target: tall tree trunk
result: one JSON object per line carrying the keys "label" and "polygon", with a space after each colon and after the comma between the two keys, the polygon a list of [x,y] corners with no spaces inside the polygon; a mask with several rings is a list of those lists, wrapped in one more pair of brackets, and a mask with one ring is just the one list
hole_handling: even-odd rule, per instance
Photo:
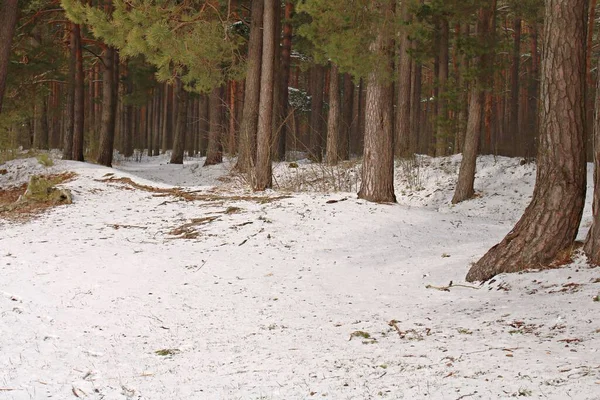
{"label": "tall tree trunk", "polygon": [[294,8],[294,3],[288,0],[285,5],[284,16],[283,35],[281,51],[281,61],[280,78],[281,78],[279,99],[280,103],[281,122],[282,121],[278,137],[277,150],[278,159],[281,161],[285,160],[286,144],[290,124],[289,107],[289,82],[291,63],[291,55],[293,28],[291,20]]}
{"label": "tall tree trunk", "polygon": [[78,161],[84,161],[84,143],[85,95],[84,91],[85,85],[84,81],[83,58],[82,54],[81,33],[80,25],[75,25],[73,29],[75,31],[73,36],[75,41],[75,80],[74,103],[74,115],[73,138],[73,160]]}
{"label": "tall tree trunk", "polygon": [[339,86],[339,75],[337,65],[332,63],[330,71],[329,102],[329,110],[327,128],[327,136],[326,161],[328,165],[337,165],[339,161],[340,151],[339,152],[340,136],[340,108],[341,104]]}
{"label": "tall tree trunk", "polygon": [[199,101],[199,137],[198,150],[201,156],[206,156],[207,152],[208,143],[209,125],[209,97],[205,94],[201,94]]}
{"label": "tall tree trunk", "polygon": [[541,73],[542,80],[541,97],[543,101],[540,118],[540,140],[537,164],[537,176],[532,201],[515,227],[499,244],[495,246],[472,267],[467,276],[467,281],[484,281],[500,273],[515,272],[530,268],[550,267],[554,263],[560,263],[569,259],[582,215],[586,188],[586,168],[584,148],[585,128],[585,43],[587,0],[546,0],[543,54]]}
{"label": "tall tree trunk", "polygon": [[438,105],[438,116],[436,120],[437,129],[436,142],[436,156],[446,156],[448,147],[448,101],[446,93],[448,84],[447,83],[449,75],[449,21],[445,18],[440,18],[439,65],[438,82],[439,86],[437,103]]}
{"label": "tall tree trunk", "polygon": [[[411,67],[413,63],[409,52],[411,45],[408,34],[407,28],[403,28],[401,33],[398,69],[398,74],[397,93],[398,99],[397,104],[395,126],[395,154],[401,157],[406,157],[410,155],[410,145],[411,123],[410,117],[411,103]],[[408,1],[402,1],[401,8],[401,17],[405,24],[410,23],[409,5]]]}
{"label": "tall tree trunk", "polygon": [[[600,265],[600,79],[597,79],[595,102],[595,110],[593,130],[594,140],[594,174],[593,211],[593,221],[585,241],[583,250],[587,256],[589,261],[595,265]],[[600,67],[600,58],[597,65]]]}
{"label": "tall tree trunk", "polygon": [[73,160],[73,143],[75,112],[76,72],[77,67],[76,64],[76,46],[77,42],[76,35],[76,25],[71,22],[69,50],[69,62],[68,81],[66,105],[63,139],[63,159],[68,160]]}
{"label": "tall tree trunk", "polygon": [[[123,133],[123,157],[130,157],[133,155],[134,141],[134,133],[136,124],[135,122],[137,113],[135,112],[134,107],[130,101],[125,105],[125,111],[124,115],[125,119],[125,129]],[[133,79],[131,75],[131,71],[128,67],[127,72],[127,80],[125,85],[126,95],[131,96],[133,92]],[[139,119],[141,120],[141,116]]]}
{"label": "tall tree trunk", "polygon": [[172,128],[172,123],[170,118],[172,109],[170,106],[172,102],[172,86],[165,82],[164,87],[162,110],[161,141],[161,153],[166,153],[170,146],[169,139],[169,133]]}
{"label": "tall tree trunk", "polygon": [[[476,168],[476,161],[479,147],[483,109],[484,93],[481,86],[484,81],[484,76],[486,72],[488,53],[478,56],[476,62],[478,70],[478,75],[472,85],[467,124],[467,130],[463,147],[461,164],[457,184],[453,198],[451,203],[455,204],[474,197],[474,183]],[[477,23],[477,34],[479,39],[482,44],[489,43],[491,20],[494,14],[495,0],[485,8],[480,8]]]}
{"label": "tall tree trunk", "polygon": [[323,116],[324,94],[324,86],[325,70],[323,66],[316,64],[311,68],[310,79],[311,108],[310,117],[310,157],[314,160],[320,162],[322,161],[324,147],[325,137],[323,130],[324,121]]}
{"label": "tall tree trunk", "polygon": [[341,124],[339,158],[342,160],[350,160],[350,142],[352,122],[354,118],[353,111],[353,103],[355,86],[350,74],[346,73],[343,78],[343,92]]}
{"label": "tall tree trunk", "polygon": [[174,90],[174,109],[177,109],[176,120],[176,126],[173,145],[173,148],[170,161],[171,164],[183,164],[185,144],[186,128],[187,94],[183,88],[183,84],[178,76],[173,88]]}
{"label": "tall tree trunk", "polygon": [[265,0],[264,11],[263,40],[259,111],[257,138],[257,158],[254,177],[252,184],[254,190],[262,191],[272,186],[271,147],[271,140],[273,117],[274,65],[276,40],[277,11],[276,0]]}
{"label": "tall tree trunk", "polygon": [[421,111],[422,103],[421,105],[422,87],[422,64],[413,60],[411,68],[411,81],[410,124],[409,154],[416,154],[420,149],[419,145],[421,120]]}
{"label": "tall tree trunk", "polygon": [[40,98],[36,98],[34,106],[34,128],[33,147],[37,149],[48,149],[48,123],[47,104],[48,98],[44,93]]}
{"label": "tall tree trunk", "polygon": [[509,118],[510,126],[510,136],[512,139],[512,150],[509,154],[522,155],[522,139],[519,130],[519,116],[520,106],[519,102],[520,96],[520,87],[519,83],[520,61],[521,24],[521,18],[518,17],[514,19],[513,28],[514,34],[513,53],[511,71],[511,89],[510,91],[511,95],[510,114]]}
{"label": "tall tree trunk", "polygon": [[221,139],[222,133],[222,87],[219,87],[212,90],[209,97],[209,129],[206,159],[204,165],[204,167],[221,163],[223,159],[222,154],[222,143]]}
{"label": "tall tree trunk", "polygon": [[18,0],[3,0],[0,4],[0,114],[2,109],[3,98],[6,86],[7,73],[13,38],[16,26],[19,8],[18,5]]}
{"label": "tall tree trunk", "polygon": [[238,153],[239,154],[236,169],[243,173],[249,173],[255,165],[256,139],[256,135],[258,124],[258,119],[260,95],[261,65],[263,33],[262,33],[264,1],[262,0],[252,2],[250,36],[248,48],[248,61],[247,74],[245,82],[245,94],[242,118],[240,129]]}
{"label": "tall tree trunk", "polygon": [[387,34],[386,30],[393,21],[393,3],[387,2],[373,1],[372,7],[382,10],[385,21],[380,26],[376,38],[369,48],[370,52],[382,57],[383,63],[380,71],[373,71],[369,74],[367,82],[365,121],[365,132],[362,175],[362,182],[358,197],[373,202],[395,202],[396,198],[394,193],[393,124],[393,85],[382,80],[382,76],[390,76],[393,64],[392,41],[386,38]]}
{"label": "tall tree trunk", "polygon": [[115,58],[115,52],[114,48],[107,46],[104,52],[103,59],[104,68],[103,75],[103,84],[102,109],[99,152],[97,160],[98,164],[110,167],[112,166],[115,132],[116,112],[115,79],[115,69],[116,65]]}

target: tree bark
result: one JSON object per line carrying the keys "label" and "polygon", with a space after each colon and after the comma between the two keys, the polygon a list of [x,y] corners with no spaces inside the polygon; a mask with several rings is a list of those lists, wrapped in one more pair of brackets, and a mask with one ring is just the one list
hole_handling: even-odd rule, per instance
{"label": "tree bark", "polygon": [[[484,93],[481,86],[484,80],[485,69],[487,64],[487,53],[478,56],[475,62],[479,71],[472,85],[471,94],[465,139],[462,151],[462,159],[457,184],[453,198],[451,203],[455,204],[474,197],[474,183],[476,168],[476,162],[479,146],[481,129],[481,125],[483,118],[483,109]],[[487,43],[490,31],[491,21],[494,12],[493,5],[485,8],[480,8],[477,25],[477,34],[481,44]]]}
{"label": "tree bark", "polygon": [[353,105],[355,85],[350,74],[346,73],[343,79],[343,89],[342,112],[340,146],[339,156],[340,160],[350,160],[350,149],[351,127],[354,119],[353,110]]}
{"label": "tree bark", "polygon": [[248,62],[247,73],[245,83],[245,89],[243,111],[239,137],[238,158],[236,169],[242,173],[249,173],[255,165],[256,139],[256,135],[258,124],[258,119],[260,95],[261,65],[263,35],[262,31],[264,6],[264,0],[252,1],[250,36],[248,48]]}
{"label": "tree bark", "polygon": [[[413,63],[408,51],[411,45],[406,28],[401,31],[400,46],[398,73],[397,94],[398,98],[396,111],[395,132],[395,154],[403,158],[409,156],[411,151],[410,144],[411,122],[410,118],[411,102],[411,67]],[[408,1],[402,1],[401,10],[401,17],[405,24],[410,23],[409,6]]]}
{"label": "tree bark", "polygon": [[[594,124],[593,126],[594,144],[594,174],[593,211],[593,221],[585,241],[583,249],[588,258],[589,262],[595,265],[600,265],[600,80],[598,78],[596,88]],[[600,59],[599,64],[600,67]]]}
{"label": "tree bark", "polygon": [[324,85],[325,71],[323,66],[316,64],[311,68],[310,77],[310,89],[311,101],[310,124],[310,158],[321,163],[324,149],[325,136],[323,129],[324,121],[323,116],[324,94]]}
{"label": "tree bark", "polygon": [[541,75],[541,92],[542,106],[540,110],[540,140],[537,164],[537,176],[532,201],[515,227],[501,242],[488,251],[470,270],[467,276],[467,281],[485,281],[500,273],[515,272],[530,268],[552,267],[569,261],[583,211],[586,186],[585,139],[585,43],[587,0],[546,0],[543,52]]}
{"label": "tree bark", "polygon": [[254,176],[252,182],[252,186],[254,190],[261,191],[271,187],[272,183],[271,152],[271,140],[273,117],[274,73],[274,61],[276,52],[275,50],[276,42],[275,38],[277,18],[276,11],[276,0],[264,0],[264,11],[263,40],[259,111],[257,138],[257,157]]}
{"label": "tree bark", "polygon": [[222,132],[222,87],[219,87],[212,90],[209,97],[209,129],[206,159],[204,165],[205,166],[215,165],[221,163],[223,159],[222,154],[222,144],[221,140]]}
{"label": "tree bark", "polygon": [[440,18],[440,25],[439,60],[438,84],[439,84],[437,104],[438,104],[438,115],[435,122],[436,126],[436,156],[444,156],[447,154],[448,142],[448,131],[447,127],[448,113],[448,101],[446,97],[447,84],[449,73],[449,21],[445,18]]}
{"label": "tree bark", "polygon": [[176,126],[173,144],[173,149],[171,154],[170,163],[173,164],[183,164],[184,152],[185,147],[186,125],[187,98],[187,94],[183,88],[183,84],[178,76],[173,88],[174,92],[174,109],[177,109],[176,120]]}
{"label": "tree bark", "polygon": [[365,120],[365,131],[362,176],[362,182],[358,197],[373,202],[397,202],[394,192],[393,125],[393,85],[382,78],[382,76],[391,76],[393,62],[392,41],[386,37],[388,25],[393,19],[393,4],[389,2],[383,4],[379,1],[374,1],[372,7],[383,10],[385,22],[380,25],[375,41],[370,45],[370,51],[382,58],[381,71],[372,71],[369,75],[367,81]]}
{"label": "tree bark", "polygon": [[201,94],[199,101],[199,137],[198,150],[201,156],[206,156],[207,152],[208,143],[209,123],[209,97],[205,94]]}
{"label": "tree bark", "polygon": [[330,71],[329,102],[329,110],[327,128],[327,136],[326,161],[328,165],[337,165],[340,158],[340,107],[341,105],[339,85],[340,80],[337,65],[332,63]]}
{"label": "tree bark", "polygon": [[73,141],[75,112],[76,72],[76,42],[77,44],[75,24],[71,23],[69,49],[69,63],[68,80],[67,93],[63,139],[63,159],[68,160],[73,160]]}
{"label": "tree bark", "polygon": [[11,48],[17,20],[19,8],[18,5],[18,0],[3,0],[0,4],[0,114],[2,110],[3,99],[6,86],[7,74],[8,66],[11,52]]}
{"label": "tree bark", "polygon": [[285,5],[284,16],[283,35],[281,51],[281,68],[280,72],[281,76],[280,92],[279,96],[281,119],[282,123],[278,137],[278,141],[277,154],[280,161],[285,160],[286,146],[290,120],[289,111],[289,82],[291,63],[291,55],[293,28],[291,20],[294,9],[294,3],[288,0]]}
{"label": "tree bark", "polygon": [[103,59],[104,69],[103,74],[102,111],[100,133],[99,156],[98,154],[97,163],[108,167],[112,166],[115,132],[116,112],[115,79],[115,52],[114,48],[107,46],[104,52]]}
{"label": "tree bark", "polygon": [[510,136],[512,139],[512,144],[513,148],[511,154],[520,155],[523,153],[522,148],[522,142],[519,130],[520,92],[519,78],[520,64],[521,21],[521,18],[514,18],[513,29],[514,33],[513,54],[513,58],[511,68],[511,92],[510,114],[509,118],[510,124]]}
{"label": "tree bark", "polygon": [[47,104],[48,98],[44,93],[40,98],[36,98],[34,106],[34,128],[33,147],[37,149],[49,149],[48,142],[48,123]]}
{"label": "tree bark", "polygon": [[74,28],[75,52],[75,77],[74,100],[74,114],[73,137],[73,160],[78,161],[84,161],[84,137],[85,101],[84,86],[85,88],[84,77],[83,62],[80,25],[75,25]]}

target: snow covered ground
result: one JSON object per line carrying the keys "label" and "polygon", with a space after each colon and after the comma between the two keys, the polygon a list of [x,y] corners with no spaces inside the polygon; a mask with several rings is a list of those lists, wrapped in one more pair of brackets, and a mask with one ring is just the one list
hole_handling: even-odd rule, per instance
{"label": "snow covered ground", "polygon": [[[360,167],[352,164],[342,172],[301,162],[278,164],[274,176],[281,188],[299,187],[303,192],[274,191],[263,194],[246,192],[239,178],[228,176],[230,164],[202,169],[200,159],[190,160],[183,166],[168,165],[165,157],[120,162],[115,170],[84,163],[57,161],[54,167],[44,168],[34,159],[14,160],[0,167],[0,188],[26,181],[32,173],[75,171],[79,177],[64,185],[74,193],[74,204],[57,207],[29,222],[0,221],[0,399],[306,399],[482,399],[524,397],[551,399],[600,399],[600,303],[592,299],[600,293],[600,269],[588,266],[582,258],[560,270],[500,276],[480,287],[453,286],[448,292],[429,287],[463,284],[468,267],[510,230],[529,201],[535,177],[534,165],[519,165],[519,160],[487,156],[480,158],[476,186],[480,197],[456,206],[449,204],[461,157],[434,159],[423,157],[415,164],[399,163],[397,170],[397,205],[378,205],[359,200],[354,193],[310,191],[331,175],[341,189],[356,186]],[[589,195],[581,232],[583,238],[591,220]]]}

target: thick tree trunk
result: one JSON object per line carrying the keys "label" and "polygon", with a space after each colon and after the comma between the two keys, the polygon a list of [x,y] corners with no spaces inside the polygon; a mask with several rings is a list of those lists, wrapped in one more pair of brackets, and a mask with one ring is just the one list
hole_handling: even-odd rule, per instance
{"label": "thick tree trunk", "polygon": [[337,65],[332,63],[330,71],[329,102],[329,110],[327,128],[327,136],[326,161],[328,165],[337,165],[339,161],[340,151],[339,147],[340,143],[340,108],[341,104],[339,86],[339,82],[340,80]]}
{"label": "thick tree trunk", "polygon": [[276,10],[276,0],[265,0],[264,11],[263,40],[259,111],[257,138],[257,157],[254,176],[252,182],[252,186],[254,190],[261,191],[271,187],[272,183],[271,152],[271,140],[273,117],[274,73],[274,64],[276,40],[275,39],[277,19]]}
{"label": "thick tree trunk", "polygon": [[[483,83],[485,70],[487,64],[486,60],[487,54],[479,56],[475,61],[479,70],[478,75],[472,85],[471,94],[465,139],[462,151],[462,159],[457,184],[452,202],[454,204],[470,199],[474,196],[474,183],[476,168],[476,162],[480,140],[481,125],[483,118],[483,108],[484,94],[480,86]],[[477,34],[481,43],[485,43],[488,39],[490,31],[491,19],[493,16],[493,8],[489,6],[479,10],[477,26]]]}
{"label": "thick tree trunk", "polygon": [[107,47],[104,52],[103,59],[104,68],[103,75],[103,85],[102,108],[100,135],[99,153],[97,163],[108,167],[112,166],[115,132],[116,113],[115,78],[115,69],[116,65],[115,58],[115,50],[111,47]]}
{"label": "thick tree trunk", "polygon": [[[411,154],[410,142],[411,128],[410,112],[411,108],[411,67],[413,63],[411,57],[408,52],[411,46],[407,30],[405,27],[402,31],[400,41],[400,51],[398,67],[398,74],[397,93],[398,99],[397,104],[395,126],[395,152],[397,156],[406,157]],[[402,1],[401,9],[402,19],[407,24],[410,22],[409,5],[407,1]]]}
{"label": "thick tree trunk", "polygon": [[242,119],[240,129],[238,153],[238,160],[235,168],[242,173],[249,173],[253,168],[255,163],[256,141],[256,135],[258,124],[258,119],[260,95],[261,64],[263,33],[262,32],[264,0],[252,1],[250,36],[248,48],[248,62],[247,73],[245,83],[245,94]]}
{"label": "thick tree trunk", "polygon": [[0,114],[2,109],[3,98],[6,86],[6,82],[8,66],[13,38],[16,26],[19,8],[18,5],[18,0],[3,0],[0,4]]}
{"label": "thick tree trunk", "polygon": [[209,129],[206,159],[204,165],[204,167],[221,163],[223,159],[222,154],[222,143],[221,139],[222,133],[222,87],[219,87],[212,90],[209,97]]}
{"label": "thick tree trunk", "polygon": [[180,78],[178,77],[174,85],[174,109],[177,109],[176,120],[176,126],[173,145],[173,148],[170,161],[171,164],[183,164],[185,144],[186,128],[187,95],[184,89]]}
{"label": "thick tree trunk", "polygon": [[515,227],[499,244],[495,246],[472,267],[467,276],[467,281],[484,281],[500,273],[515,272],[530,268],[551,267],[569,260],[583,210],[586,185],[586,168],[584,148],[585,126],[585,37],[588,0],[546,0],[543,55],[541,73],[542,81],[541,96],[543,100],[540,117],[540,140],[537,164],[537,176],[532,201]]}
{"label": "thick tree trunk", "polygon": [[[587,236],[583,249],[588,258],[589,262],[595,265],[600,265],[600,79],[597,79],[595,102],[595,110],[593,130],[594,140],[594,182],[593,205],[593,221]],[[598,65],[600,66],[600,59]]]}
{"label": "thick tree trunk", "polygon": [[84,77],[83,62],[80,25],[74,25],[75,55],[75,80],[74,103],[74,115],[73,138],[73,160],[78,161],[84,161],[84,137],[85,101],[84,86],[85,88]]}
{"label": "thick tree trunk", "polygon": [[392,83],[388,83],[382,80],[382,76],[390,76],[393,63],[392,42],[386,38],[388,26],[393,21],[393,4],[382,4],[378,1],[374,1],[372,7],[383,10],[385,21],[379,28],[376,39],[370,46],[370,51],[382,57],[384,61],[380,71],[373,71],[369,74],[367,84],[365,122],[365,131],[362,176],[362,182],[358,197],[373,202],[396,202],[394,191],[394,162],[393,153],[394,149],[393,102],[393,88]]}
{"label": "thick tree trunk", "polygon": [[325,134],[323,131],[324,121],[323,116],[324,94],[324,86],[325,70],[323,66],[317,64],[311,68],[310,77],[310,88],[311,101],[310,124],[310,158],[321,163],[323,154],[325,139]]}

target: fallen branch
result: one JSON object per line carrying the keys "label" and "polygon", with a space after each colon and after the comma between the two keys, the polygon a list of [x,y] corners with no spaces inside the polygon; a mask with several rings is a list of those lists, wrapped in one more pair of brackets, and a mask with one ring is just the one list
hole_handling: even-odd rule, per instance
{"label": "fallen branch", "polygon": [[449,292],[450,288],[457,287],[461,287],[473,289],[478,290],[481,288],[473,286],[461,284],[454,284],[451,280],[448,286],[438,286],[428,285],[424,286],[428,289],[434,289],[442,291],[446,291]]}

